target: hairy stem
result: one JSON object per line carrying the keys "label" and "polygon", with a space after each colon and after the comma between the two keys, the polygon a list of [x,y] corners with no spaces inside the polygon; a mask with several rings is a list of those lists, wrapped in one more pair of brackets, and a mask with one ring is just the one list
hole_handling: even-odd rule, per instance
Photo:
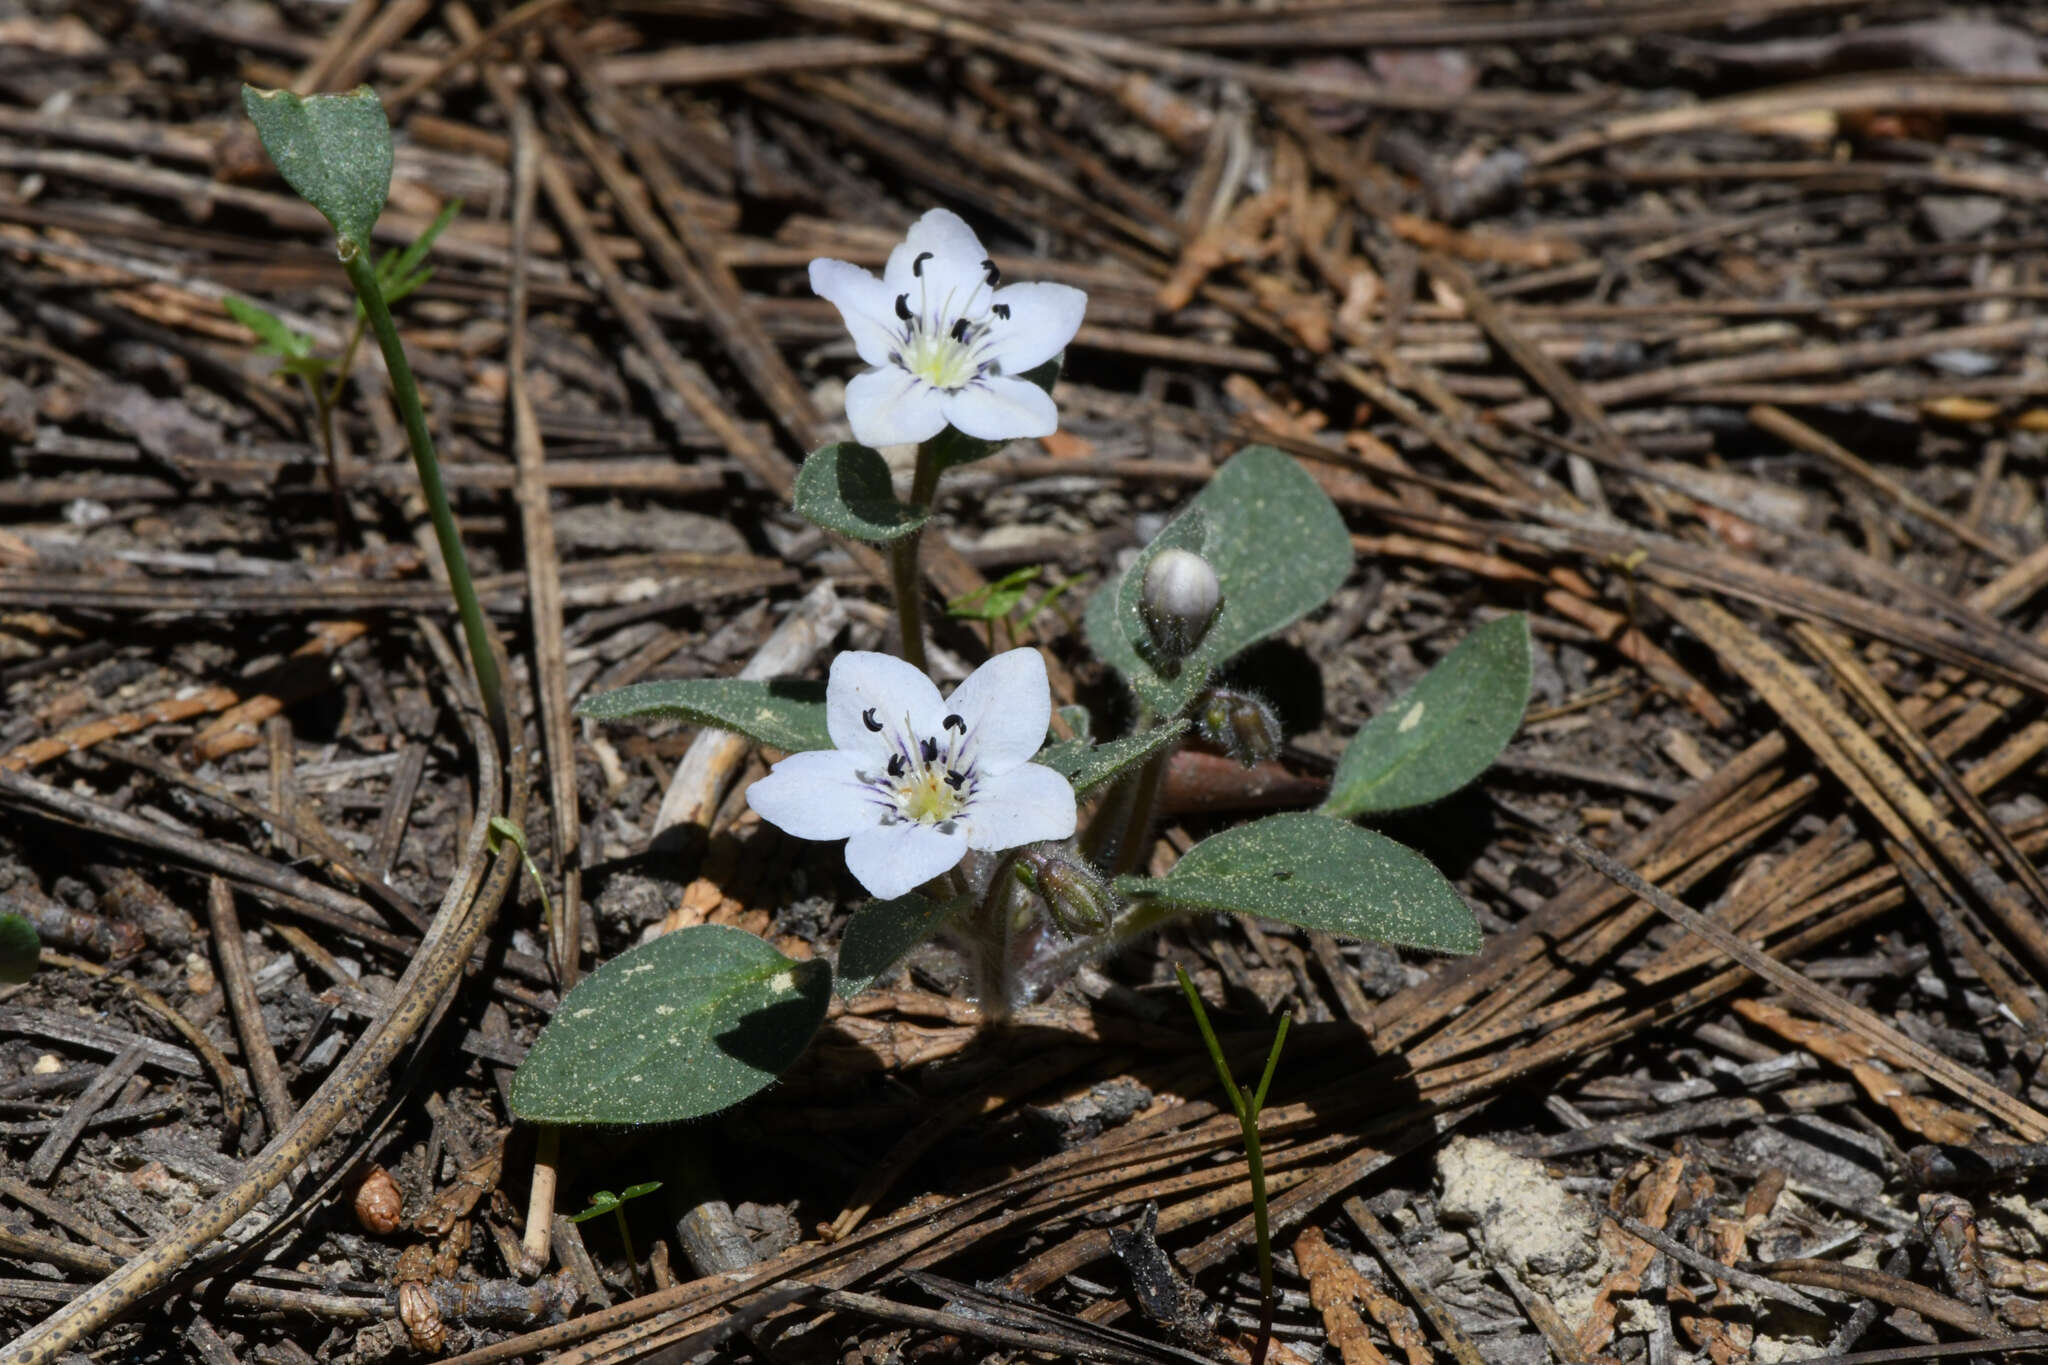
{"label": "hairy stem", "polygon": [[[889,543],[889,553],[892,583],[902,640],[901,647],[903,658],[921,672],[928,672],[922,617],[922,583],[919,562],[922,534],[920,529]],[[930,511],[940,471],[935,457],[935,438],[920,445],[909,500],[916,507]]]}
{"label": "hairy stem", "polygon": [[474,675],[492,727],[502,742],[509,733],[501,676],[490,648],[487,628],[439,468],[437,454],[425,420],[418,387],[367,252],[346,239],[341,244],[342,261],[382,350],[395,398],[406,427],[417,472],[428,507],[462,624]]}
{"label": "hairy stem", "polygon": [[1176,745],[1168,744],[1144,763],[1133,785],[1129,813],[1122,830],[1110,871],[1113,877],[1127,874],[1137,869],[1149,848],[1149,836],[1165,773]]}

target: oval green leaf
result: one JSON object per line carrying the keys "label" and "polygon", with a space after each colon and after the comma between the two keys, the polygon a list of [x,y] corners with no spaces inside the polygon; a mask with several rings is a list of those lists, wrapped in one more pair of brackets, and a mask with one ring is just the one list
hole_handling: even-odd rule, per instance
{"label": "oval green leaf", "polygon": [[1449,881],[1420,854],[1382,835],[1315,814],[1295,812],[1265,818],[1219,833],[1195,845],[1163,878],[1123,877],[1115,885],[1130,898],[1154,898],[1185,909],[1252,915],[1356,939],[1457,954],[1476,952],[1481,943],[1477,920]]}
{"label": "oval green leaf", "polygon": [[0,984],[14,984],[26,981],[31,977],[39,964],[40,946],[38,935],[30,920],[18,914],[0,914]]}
{"label": "oval green leaf", "polygon": [[[1232,457],[1174,521],[1141,552],[1122,578],[1098,591],[1085,613],[1088,639],[1101,658],[1125,676],[1140,699],[1161,715],[1179,715],[1201,693],[1215,669],[1245,648],[1281,630],[1328,600],[1348,576],[1353,558],[1349,535],[1335,505],[1293,458],[1271,447],[1251,446]],[[1139,593],[1150,558],[1169,546],[1193,550],[1208,559],[1222,585],[1223,603],[1206,636],[1174,675],[1162,672],[1149,661],[1150,639],[1137,610]]]}
{"label": "oval green leaf", "polygon": [[929,509],[915,507],[896,498],[890,469],[879,453],[854,441],[824,445],[809,455],[797,473],[792,496],[795,511],[818,526],[862,541],[879,543],[898,539],[920,529],[929,519]]}
{"label": "oval green leaf", "polygon": [[286,90],[262,90],[244,84],[242,100],[264,146],[286,182],[329,220],[342,240],[359,248],[367,247],[386,200],[393,164],[393,145],[387,117],[375,93],[366,84],[347,93],[303,97]]}
{"label": "oval green leaf", "polygon": [[514,1076],[510,1106],[519,1118],[540,1123],[627,1125],[669,1123],[716,1114],[767,1087],[801,1055],[825,1017],[831,991],[831,970],[822,962],[794,962],[752,934],[728,926],[701,925],[673,932],[606,962],[567,995]]}
{"label": "oval green leaf", "polygon": [[669,718],[736,732],[765,745],[789,752],[833,748],[826,720],[825,683],[800,680],[688,679],[639,683],[583,699],[575,708],[576,715],[601,720]]}
{"label": "oval green leaf", "polygon": [[913,893],[888,900],[870,901],[853,911],[839,950],[836,988],[842,997],[850,999],[869,988],[907,953],[933,935],[951,915],[966,907],[970,900],[962,896],[941,903]]}
{"label": "oval green leaf", "polygon": [[1527,706],[1531,680],[1530,633],[1525,615],[1512,613],[1475,629],[1406,693],[1357,732],[1342,757],[1321,813],[1340,818],[1408,809],[1444,798],[1473,780],[1500,755],[1520,725]]}

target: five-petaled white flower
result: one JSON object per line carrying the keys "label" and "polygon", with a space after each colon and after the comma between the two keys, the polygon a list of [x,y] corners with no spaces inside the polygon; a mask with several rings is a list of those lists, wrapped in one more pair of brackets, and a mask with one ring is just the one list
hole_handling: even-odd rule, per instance
{"label": "five-petaled white flower", "polygon": [[1047,436],[1058,429],[1058,412],[1048,393],[1019,376],[1060,354],[1078,331],[1087,302],[1084,291],[1056,283],[1020,283],[998,288],[1000,273],[967,223],[947,209],[933,209],[921,217],[891,254],[882,277],[847,262],[819,257],[808,266],[812,289],[839,309],[862,360],[874,367],[848,383],[845,408],[856,440],[870,446],[926,441],[950,425],[968,436],[994,441]]}
{"label": "five-petaled white flower", "polygon": [[1030,762],[1044,741],[1050,717],[1050,692],[1043,659],[1034,648],[1019,648],[992,657],[943,701],[931,680],[903,660],[881,653],[849,650],[833,659],[827,683],[827,723],[835,748],[797,753],[784,759],[746,792],[749,805],[762,817],[801,839],[845,840],[848,869],[876,898],[895,898],[955,867],[969,850],[992,851],[1071,836],[1076,826],[1076,800],[1071,784],[1053,769]]}

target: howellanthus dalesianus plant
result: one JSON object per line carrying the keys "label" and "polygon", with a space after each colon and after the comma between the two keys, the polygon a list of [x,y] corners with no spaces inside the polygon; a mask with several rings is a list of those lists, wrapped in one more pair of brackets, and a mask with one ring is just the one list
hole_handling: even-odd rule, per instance
{"label": "howellanthus dalesianus plant", "polygon": [[[901,656],[850,650],[832,659],[825,681],[705,679],[643,683],[584,700],[578,714],[605,721],[664,717],[737,732],[785,755],[746,794],[758,815],[799,839],[843,841],[847,870],[871,898],[852,906],[835,963],[794,960],[742,930],[708,924],[675,931],[607,961],[569,993],[516,1074],[510,1098],[519,1117],[548,1124],[655,1124],[711,1115],[766,1088],[803,1053],[837,991],[848,998],[872,986],[923,941],[936,938],[961,953],[986,1016],[998,1019],[1129,940],[1185,915],[1225,912],[1438,952],[1473,952],[1478,926],[1453,886],[1419,854],[1353,821],[1441,800],[1486,769],[1519,725],[1530,685],[1528,626],[1514,613],[1483,624],[1349,742],[1321,808],[1262,817],[1210,834],[1158,878],[1141,870],[1172,753],[1192,740],[1256,764],[1283,743],[1279,716],[1263,698],[1216,681],[1228,661],[1324,604],[1351,572],[1351,539],[1337,508],[1292,457],[1263,446],[1241,450],[1085,609],[1086,642],[1132,694],[1130,732],[1098,742],[1087,711],[1064,708],[1065,738],[1052,737],[1053,703],[1043,658],[1031,647],[995,654],[947,695],[926,675],[918,544],[945,471],[1058,426],[1052,388],[1087,301],[1080,291],[1056,284],[1003,284],[995,262],[961,218],[936,208],[915,222],[878,277],[845,261],[813,261],[811,286],[838,307],[867,370],[849,381],[845,410],[855,438],[813,451],[795,480],[795,509],[822,528],[890,548]],[[918,454],[906,499],[876,446],[914,443]]]}

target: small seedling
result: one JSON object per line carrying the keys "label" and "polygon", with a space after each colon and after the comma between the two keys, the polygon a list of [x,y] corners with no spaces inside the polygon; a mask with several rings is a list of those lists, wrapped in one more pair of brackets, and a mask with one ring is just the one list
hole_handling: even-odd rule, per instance
{"label": "small seedling", "polygon": [[957,619],[975,620],[983,623],[991,652],[997,650],[995,628],[1001,624],[1006,648],[1014,648],[1033,620],[1053,605],[1079,578],[1071,575],[1052,585],[1020,616],[1015,615],[1026,599],[1029,587],[1043,575],[1043,565],[1021,568],[947,602],[947,614]]}
{"label": "small seedling", "polygon": [[[394,157],[389,121],[374,91],[365,85],[345,94],[308,96],[244,85],[242,102],[265,148],[287,183],[322,214],[334,229],[337,251],[368,327],[379,343],[458,610],[480,698],[501,747],[509,747],[510,731],[499,670],[445,486],[416,380],[390,313],[384,279],[368,248],[387,199]],[[414,289],[425,277],[419,266],[426,249],[417,241],[391,267],[394,285]]]}
{"label": "small seedling", "polygon": [[[356,303],[354,325],[339,358],[317,354],[312,336],[289,327],[279,316],[247,299],[230,295],[221,300],[228,313],[258,336],[257,353],[278,357],[280,371],[299,379],[312,406],[336,504],[337,528],[345,526],[348,514],[342,492],[334,418],[368,324],[368,312],[360,300]],[[420,237],[402,251],[386,252],[376,263],[375,276],[389,305],[394,305],[417,290],[432,276],[432,269],[423,263],[431,246],[462,209],[459,198],[448,203]]]}
{"label": "small seedling", "polygon": [[553,923],[553,912],[548,896],[546,883],[530,855],[523,831],[516,823],[503,816],[494,816],[488,822],[485,838],[488,851],[495,857],[508,840],[516,847],[526,871],[533,881],[540,896],[546,923]]}
{"label": "small seedling", "polygon": [[569,1221],[579,1224],[608,1212],[613,1214],[626,1255],[628,1268],[636,1294],[642,1290],[636,1254],[623,1208],[625,1202],[658,1190],[662,1182],[650,1181],[632,1185],[616,1195],[607,1190],[599,1190],[592,1195],[590,1207],[576,1214],[567,1215]]}
{"label": "small seedling", "polygon": [[1292,1020],[1282,1014],[1262,1075],[1255,1089],[1237,1084],[1195,986],[1183,968],[1176,964],[1175,972],[1222,1085],[1241,1124],[1249,1171],[1262,1298],[1259,1335],[1252,1354],[1253,1365],[1262,1365],[1268,1349],[1275,1305],[1270,1232],[1258,1121]]}

